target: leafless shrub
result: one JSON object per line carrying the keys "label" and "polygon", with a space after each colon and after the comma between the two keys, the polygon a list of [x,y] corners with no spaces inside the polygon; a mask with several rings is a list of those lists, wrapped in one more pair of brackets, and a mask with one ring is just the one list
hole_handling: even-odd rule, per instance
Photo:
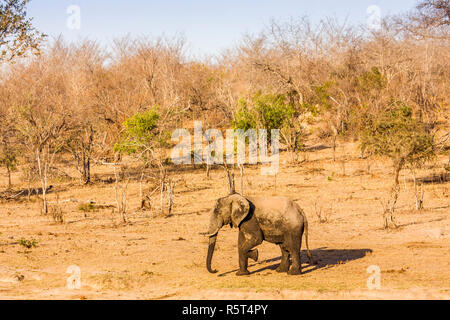
{"label": "leafless shrub", "polygon": [[317,218],[318,222],[322,224],[329,223],[330,221],[331,216],[333,213],[333,207],[332,203],[331,206],[328,210],[324,210],[323,206],[318,204],[316,201],[314,204],[314,213]]}
{"label": "leafless shrub", "polygon": [[413,188],[415,199],[415,206],[416,210],[422,210],[424,207],[424,193],[423,182],[421,181],[417,181],[416,176],[416,171],[414,167],[412,167],[411,170],[411,174],[413,179],[413,183],[414,189]]}
{"label": "leafless shrub", "polygon": [[64,213],[60,205],[58,192],[56,192],[56,203],[54,204],[49,205],[49,212],[54,222],[59,223],[64,223]]}
{"label": "leafless shrub", "polygon": [[383,225],[384,229],[387,229],[391,227],[395,228],[399,228],[395,218],[395,211],[399,193],[400,191],[399,185],[394,185],[390,193],[388,200],[380,200],[381,204],[383,208],[382,217],[383,215]]}

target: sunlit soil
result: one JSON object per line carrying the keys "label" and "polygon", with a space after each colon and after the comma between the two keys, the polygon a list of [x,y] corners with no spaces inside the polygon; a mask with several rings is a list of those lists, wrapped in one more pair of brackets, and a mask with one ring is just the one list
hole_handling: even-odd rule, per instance
{"label": "sunlit soil", "polygon": [[[439,158],[433,168],[429,166],[419,171],[416,177],[424,179],[424,210],[416,211],[411,174],[405,169],[401,177],[401,192],[396,213],[398,229],[382,230],[382,210],[391,186],[391,167],[389,161],[359,159],[355,144],[347,144],[338,148],[336,162],[332,162],[332,150],[328,148],[308,153],[306,163],[289,164],[289,155],[283,153],[278,177],[262,176],[258,167],[246,168],[244,180],[244,195],[285,195],[298,202],[308,216],[310,228],[310,246],[318,265],[308,265],[306,255],[302,251],[303,275],[291,276],[275,272],[281,256],[278,246],[265,242],[259,247],[260,261],[250,263],[251,276],[237,277],[237,230],[224,227],[219,234],[212,267],[220,271],[216,274],[209,274],[205,267],[207,239],[199,233],[207,230],[209,210],[216,198],[227,194],[225,171],[220,168],[213,169],[208,180],[203,168],[180,170],[171,173],[181,179],[175,189],[175,203],[172,216],[160,215],[158,195],[154,196],[154,210],[139,211],[139,183],[133,182],[129,184],[128,224],[123,224],[119,215],[107,206],[115,204],[114,185],[98,182],[82,187],[77,181],[63,182],[52,181],[56,191],[49,194],[49,201],[55,203],[57,193],[66,221],[62,224],[55,223],[51,217],[40,214],[40,203],[36,196],[18,201],[2,201],[0,208],[0,299],[268,299],[450,299],[450,221],[449,180],[433,181],[433,175],[441,174],[448,157]],[[81,273],[81,289],[67,288],[68,266],[79,266]],[[107,178],[113,174],[109,166],[93,166],[96,177]],[[375,284],[367,270],[373,264],[381,269],[379,288]],[[83,200],[91,200],[106,207],[82,211],[79,204]],[[15,189],[26,188],[18,172],[13,177]],[[6,189],[6,179],[1,170],[0,190]],[[239,171],[236,171],[236,188],[240,191]],[[36,241],[28,249],[23,240]],[[71,176],[76,177],[76,172],[66,169]]]}

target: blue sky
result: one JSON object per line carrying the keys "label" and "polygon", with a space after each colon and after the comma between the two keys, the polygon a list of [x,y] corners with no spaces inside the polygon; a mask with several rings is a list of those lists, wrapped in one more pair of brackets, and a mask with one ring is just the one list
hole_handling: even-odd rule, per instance
{"label": "blue sky", "polygon": [[[193,52],[197,54],[214,54],[237,43],[243,33],[257,33],[274,18],[284,20],[305,15],[309,15],[314,22],[326,16],[335,16],[353,23],[363,23],[367,18],[366,9],[373,4],[379,6],[382,15],[403,12],[413,8],[418,0],[239,0],[184,0],[126,0],[32,0],[28,7],[28,15],[34,19],[35,26],[48,35],[55,36],[62,34],[68,41],[83,38],[95,39],[104,44],[110,43],[112,39],[126,35],[139,36],[143,35],[158,36],[163,34],[170,36],[180,33],[186,37]],[[66,11],[70,5],[77,5],[80,9],[80,29],[71,30],[67,26],[67,21],[70,15]]]}

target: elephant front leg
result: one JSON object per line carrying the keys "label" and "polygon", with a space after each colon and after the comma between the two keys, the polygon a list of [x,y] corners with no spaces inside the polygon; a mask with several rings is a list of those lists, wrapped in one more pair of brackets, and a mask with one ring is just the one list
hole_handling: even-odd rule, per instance
{"label": "elephant front leg", "polygon": [[248,275],[251,273],[248,270],[248,259],[250,258],[255,261],[259,260],[258,259],[258,250],[253,248],[261,242],[256,239],[251,238],[247,240],[243,232],[239,232],[238,246],[239,262],[239,270],[236,274],[237,276]]}
{"label": "elephant front leg", "polygon": [[239,250],[239,271],[235,274],[238,276],[249,275],[250,273],[248,270],[248,255],[241,250]]}

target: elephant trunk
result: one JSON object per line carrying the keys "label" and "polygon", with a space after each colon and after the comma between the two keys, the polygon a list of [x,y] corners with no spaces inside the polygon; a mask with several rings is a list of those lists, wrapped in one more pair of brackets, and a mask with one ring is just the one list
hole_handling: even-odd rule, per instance
{"label": "elephant trunk", "polygon": [[209,240],[208,251],[206,261],[206,266],[207,270],[211,273],[217,273],[217,270],[212,270],[211,268],[211,264],[215,246],[217,237],[217,232],[216,234],[210,237]]}

